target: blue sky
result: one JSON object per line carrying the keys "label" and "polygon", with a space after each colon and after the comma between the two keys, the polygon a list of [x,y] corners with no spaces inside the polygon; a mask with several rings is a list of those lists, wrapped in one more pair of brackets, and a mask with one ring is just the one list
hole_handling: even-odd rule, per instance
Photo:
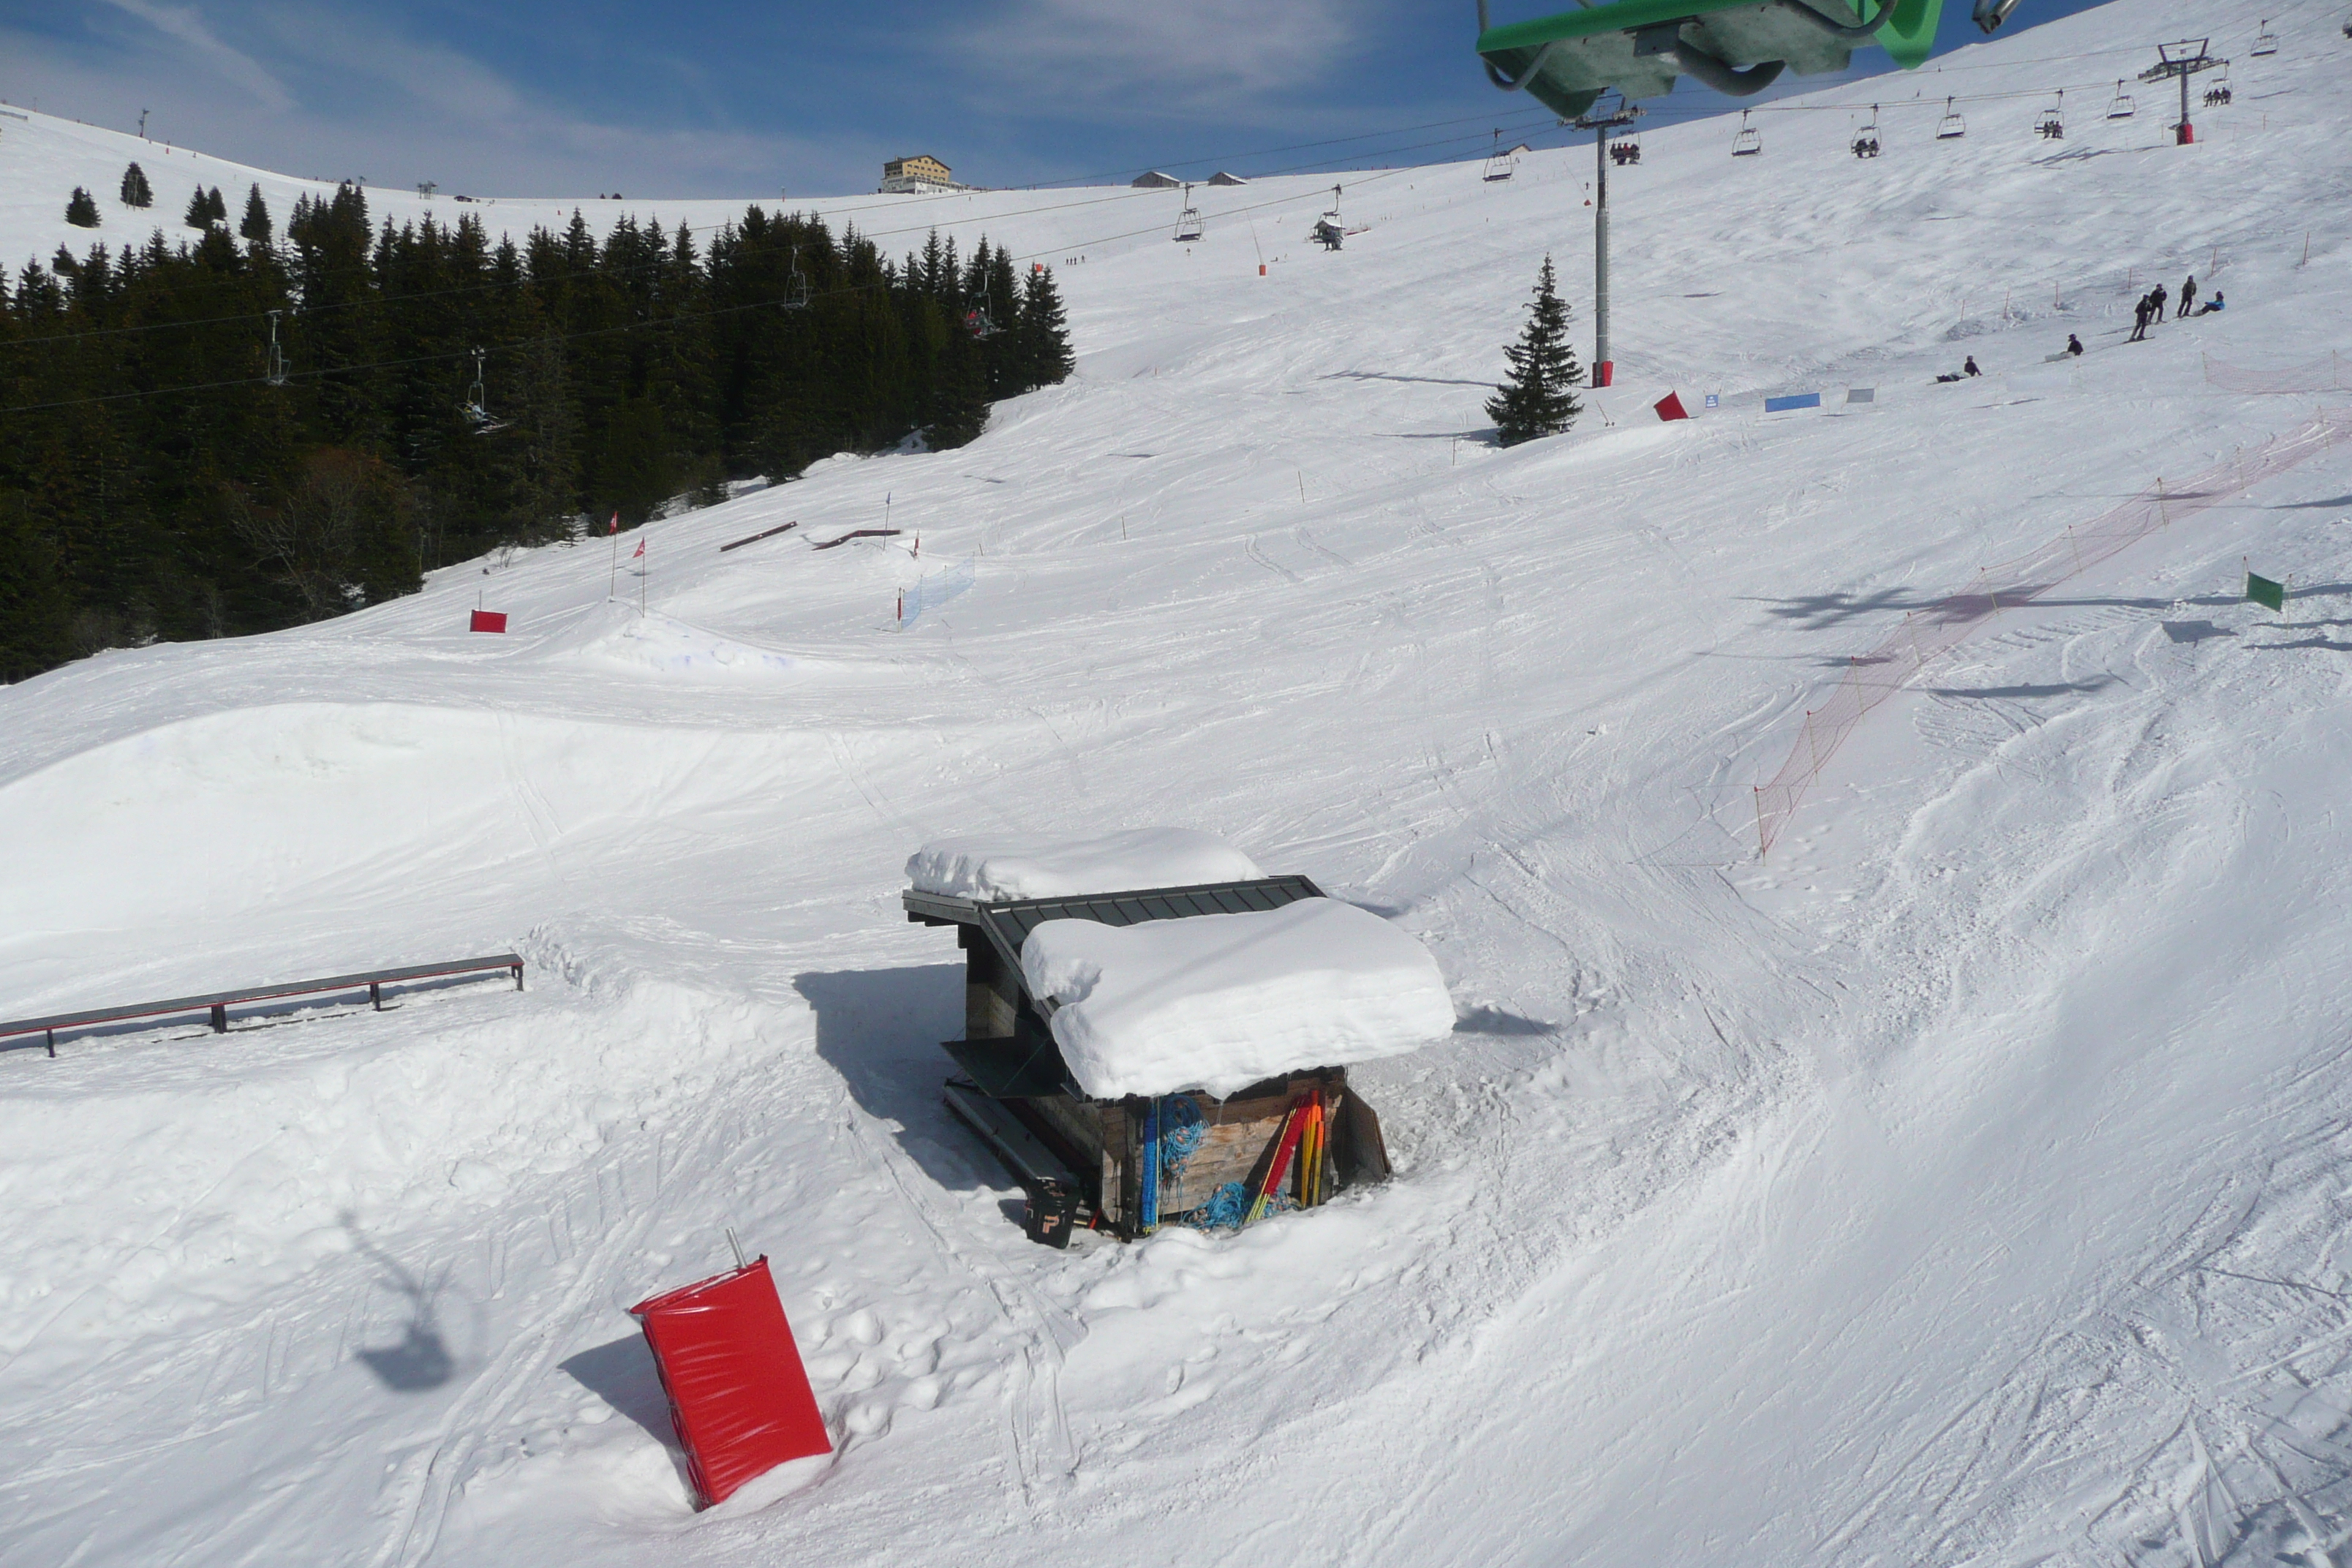
{"label": "blue sky", "polygon": [[[427,179],[471,194],[810,196],[870,189],[886,156],[930,151],[974,183],[1003,186],[1129,174],[1150,165],[1202,174],[1223,163],[1240,173],[1475,155],[1487,122],[1549,123],[1486,85],[1471,53],[1473,0],[867,0],[853,5],[519,0],[0,0],[0,99],[127,131],[149,110],[151,135],[289,174],[403,185]],[[1964,0],[1947,0],[1938,51],[1976,39]],[[2011,29],[2086,8],[2086,0],[2023,0]],[[1497,19],[1542,15],[1557,0],[1494,0]],[[1674,109],[1720,108],[1713,94],[1688,93]],[[1885,56],[1870,49],[1856,67],[1884,69]],[[1342,146],[1299,147],[1336,138],[1369,138]]]}

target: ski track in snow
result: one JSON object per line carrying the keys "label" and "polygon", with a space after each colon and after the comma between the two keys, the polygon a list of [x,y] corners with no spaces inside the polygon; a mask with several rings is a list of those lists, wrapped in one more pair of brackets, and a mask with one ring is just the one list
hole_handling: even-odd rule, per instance
{"label": "ski track in snow", "polygon": [[[1073,382],[1003,405],[971,447],[819,463],[803,479],[651,526],[642,623],[593,541],[446,568],[413,598],[267,637],[109,652],[0,694],[0,1015],[520,946],[530,986],[419,989],[380,1014],[337,1005],[100,1035],[0,1063],[0,1561],[88,1565],[1182,1562],[1496,1565],[1708,1561],[2115,1568],[2352,1563],[2350,920],[2336,782],[2352,774],[2352,443],[2158,534],[1979,632],[1855,730],[1760,862],[1751,800],[1851,657],[1992,562],[2307,419],[2319,398],[2226,393],[2201,368],[2308,364],[2352,319],[2352,205],[2338,12],[2130,0],[1813,99],[1850,111],[1766,116],[1764,157],[1729,161],[1724,121],[1653,131],[1615,205],[1618,375],[1571,436],[1499,451],[1477,414],[1546,249],[1586,331],[1588,148],[1531,154],[1498,186],[1470,164],[1348,175],[1349,249],[1309,254],[1319,175],[1202,193],[1207,241],[1101,240],[1158,214],[1155,195],[1046,214],[1033,193],[826,204],[899,251],[929,223],[1058,261],[1080,362]],[[1085,833],[1164,822],[1211,829],[1428,941],[1464,1016],[1447,1044],[1359,1072],[1398,1162],[1393,1184],[1237,1235],[1032,1248],[1009,1217],[1016,1194],[936,1102],[962,1005],[956,951],[897,907],[906,855],[952,832]],[[724,1266],[727,1226],[770,1258],[837,1451],[696,1515],[628,1304]],[[38,115],[0,124],[0,238],[14,259],[146,231],[65,229],[62,194],[141,159],[167,213],[196,179],[289,205],[303,184]],[[2238,102],[2168,149],[2155,91],[2129,122],[2081,112],[2057,154],[2030,134],[2038,95],[2110,61],[2032,62],[2188,29],[2232,57]],[[814,553],[804,540],[877,523],[885,503],[973,585],[901,630],[892,606],[926,566],[891,541]],[[2232,307],[2123,345],[2134,294],[2192,271]],[[612,203],[591,213],[715,225],[736,203]],[[1930,140],[1939,91],[2025,95],[1972,108],[1965,142]],[[568,221],[571,202],[467,206],[493,226]],[[2293,583],[2284,617],[2238,598],[2246,565]],[[1886,154],[1858,163],[1844,140],[1877,95]],[[1666,390],[1724,405],[1675,426],[1646,412]],[[478,594],[513,616],[504,638],[460,631]],[[1825,412],[1763,416],[1764,394],[1816,388]],[[1235,205],[1264,201],[1265,279]],[[797,518],[796,533],[721,556],[718,545]],[[424,198],[370,191],[378,216],[418,216]],[[1936,385],[1970,351],[1985,378]]]}

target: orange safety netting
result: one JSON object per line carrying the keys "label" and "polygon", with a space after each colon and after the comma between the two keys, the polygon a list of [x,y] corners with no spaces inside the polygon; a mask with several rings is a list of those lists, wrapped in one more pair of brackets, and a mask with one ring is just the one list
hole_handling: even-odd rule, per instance
{"label": "orange safety netting", "polygon": [[2159,528],[2220,503],[2352,436],[2352,411],[2333,411],[2182,483],[2158,483],[2088,523],[2074,526],[2032,552],[1980,569],[1972,586],[1908,616],[1874,650],[1851,658],[1844,675],[1826,703],[1807,711],[1802,731],[1786,763],[1754,793],[1760,852],[1765,854],[1795,812],[1803,794],[1864,715],[1912,682],[1927,666],[1969,637],[2000,609],[2032,602],[2082,571],[2107,559]]}

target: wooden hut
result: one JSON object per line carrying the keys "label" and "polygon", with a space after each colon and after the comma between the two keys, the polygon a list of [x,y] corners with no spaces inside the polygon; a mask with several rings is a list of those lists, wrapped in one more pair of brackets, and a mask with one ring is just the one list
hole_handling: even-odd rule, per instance
{"label": "wooden hut", "polygon": [[[1384,1179],[1390,1172],[1378,1116],[1350,1087],[1344,1064],[1286,1071],[1219,1097],[1201,1090],[1103,1098],[1087,1095],[1066,1062],[1051,1026],[1055,1000],[1032,994],[1022,956],[1030,934],[1047,921],[1076,920],[1122,927],[1215,915],[1272,911],[1323,894],[1306,876],[1278,877],[1064,897],[990,900],[908,889],[902,900],[909,921],[955,928],[966,964],[965,1037],[942,1044],[960,1071],[945,1086],[947,1106],[1001,1157],[1030,1196],[1029,1234],[1036,1239],[1065,1246],[1071,1228],[1095,1228],[1132,1239],[1165,1223],[1223,1225],[1236,1220],[1234,1194],[1255,1200],[1278,1163],[1285,1173],[1269,1195],[1275,1206],[1311,1205],[1351,1186]],[[1320,1148],[1314,1158],[1283,1155],[1284,1131],[1308,1105],[1319,1106]]]}

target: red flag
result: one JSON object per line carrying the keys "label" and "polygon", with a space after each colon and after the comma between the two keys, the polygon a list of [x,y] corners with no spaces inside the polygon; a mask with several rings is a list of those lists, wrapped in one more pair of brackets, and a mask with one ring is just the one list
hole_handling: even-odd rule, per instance
{"label": "red flag", "polygon": [[641,539],[633,555],[633,559],[642,558],[646,552],[646,542]]}
{"label": "red flag", "polygon": [[608,536],[617,534],[618,514],[616,510],[613,514],[608,529]]}

